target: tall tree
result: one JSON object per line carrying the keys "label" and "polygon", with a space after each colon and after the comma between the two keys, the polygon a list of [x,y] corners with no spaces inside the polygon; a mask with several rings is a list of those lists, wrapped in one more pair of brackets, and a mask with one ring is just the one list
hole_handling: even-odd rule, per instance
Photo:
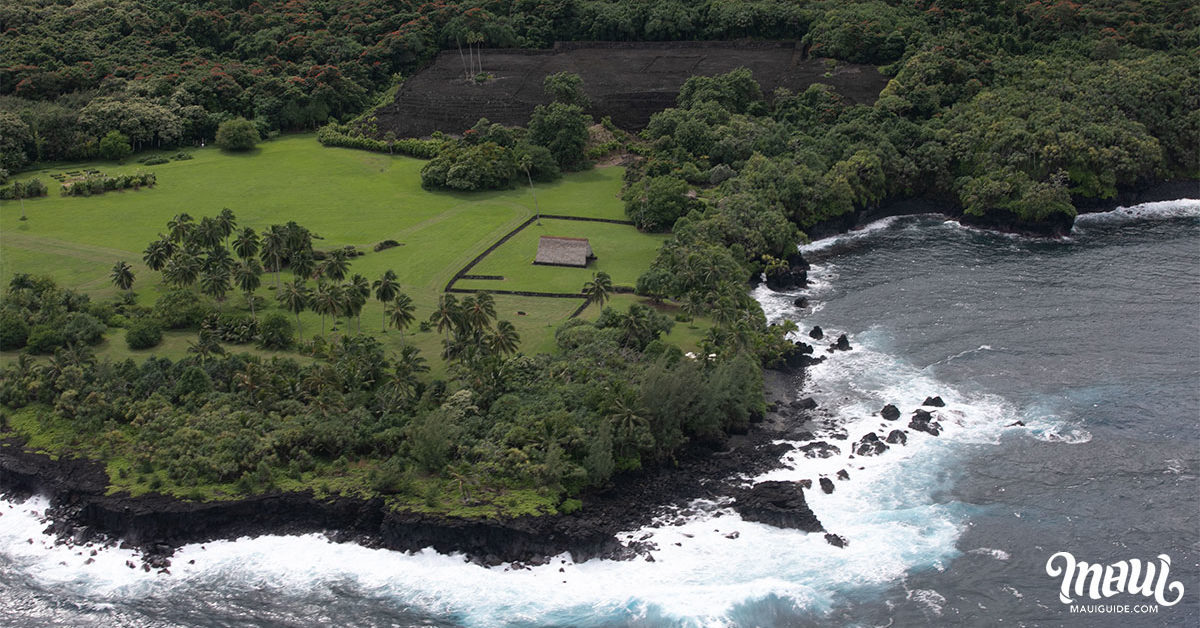
{"label": "tall tree", "polygon": [[356,333],[361,335],[361,312],[371,295],[371,284],[366,278],[359,274],[354,274],[351,279],[345,290],[345,299],[347,316],[353,315],[356,320]]}
{"label": "tall tree", "polygon": [[[393,300],[399,292],[400,284],[396,281],[397,277],[393,270],[388,269],[379,280],[376,280],[373,284],[376,299],[385,305]],[[385,333],[388,320],[388,313],[385,308],[382,325],[382,329]]]}
{"label": "tall tree", "polygon": [[587,305],[596,304],[602,307],[606,301],[610,298],[613,288],[612,280],[608,273],[602,271],[593,274],[593,279],[585,283],[583,289],[583,293],[586,299]]}
{"label": "tall tree", "polygon": [[192,285],[197,279],[201,270],[201,263],[198,257],[190,250],[185,248],[174,251],[163,270],[164,279],[175,286],[184,287]]}
{"label": "tall tree", "polygon": [[202,292],[216,300],[220,309],[230,286],[231,272],[222,266],[212,266],[200,274],[200,287]]}
{"label": "tall tree", "polygon": [[309,305],[310,301],[310,291],[304,283],[303,278],[297,278],[292,282],[284,285],[282,289],[277,293],[277,298],[284,307],[296,316],[298,336],[302,338],[302,333],[300,315]]}
{"label": "tall tree", "polygon": [[325,321],[327,316],[337,317],[340,313],[343,305],[342,289],[334,284],[320,283],[313,292],[311,300],[311,309],[322,316],[322,336],[325,336]]}
{"label": "tall tree", "polygon": [[154,271],[160,271],[164,268],[171,256],[176,251],[176,245],[168,237],[160,235],[159,239],[149,244],[144,251],[143,260],[150,269]]}
{"label": "tall tree", "polygon": [[114,266],[111,272],[110,277],[113,284],[121,290],[129,292],[134,282],[135,277],[131,266],[124,261],[118,261]]}
{"label": "tall tree", "polygon": [[458,322],[460,314],[457,299],[453,294],[443,294],[439,299],[438,305],[430,317],[430,322],[435,325],[439,333],[446,332],[448,340],[450,330],[454,329]]}
{"label": "tall tree", "polygon": [[238,258],[245,260],[249,260],[257,256],[260,248],[259,238],[254,229],[250,227],[244,227],[234,240],[233,249]]}
{"label": "tall tree", "polygon": [[515,353],[518,348],[520,340],[519,334],[512,323],[506,320],[497,322],[496,329],[491,335],[489,339],[489,348],[494,352],[498,354],[505,355]]}
{"label": "tall tree", "polygon": [[404,331],[415,319],[414,315],[415,307],[410,297],[406,294],[399,292],[385,309],[385,314],[387,321],[401,333],[401,341],[404,342]]}
{"label": "tall tree", "polygon": [[235,230],[236,226],[236,218],[234,212],[228,208],[223,208],[215,219],[217,229],[226,245],[228,244],[228,239]]}
{"label": "tall tree", "polygon": [[277,290],[280,284],[280,272],[286,253],[287,243],[282,227],[278,225],[272,225],[261,239],[261,257],[265,268],[275,273]]}
{"label": "tall tree", "polygon": [[252,314],[252,318],[256,319],[254,300],[253,292],[261,286],[261,278],[262,268],[257,259],[252,257],[242,261],[235,269],[233,274],[234,280],[245,295]]}
{"label": "tall tree", "polygon": [[191,233],[195,226],[193,219],[188,213],[181,213],[176,215],[167,223],[170,239],[177,244],[182,244],[190,240]]}

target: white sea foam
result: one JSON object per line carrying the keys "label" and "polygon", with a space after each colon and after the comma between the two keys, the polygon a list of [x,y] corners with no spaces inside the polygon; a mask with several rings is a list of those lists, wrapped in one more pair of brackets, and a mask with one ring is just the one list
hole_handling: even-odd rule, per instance
{"label": "white sea foam", "polygon": [[1119,207],[1111,211],[1085,214],[1079,215],[1075,221],[1076,227],[1092,224],[1118,223],[1160,219],[1189,218],[1200,218],[1200,199],[1185,198],[1173,200],[1146,203],[1125,207]]}
{"label": "white sea foam", "polygon": [[999,561],[1008,561],[1012,556],[1006,551],[998,549],[981,547],[970,550],[968,553],[973,554],[988,556]]}
{"label": "white sea foam", "polygon": [[891,216],[872,222],[860,228],[840,234],[810,242],[799,247],[802,253],[811,253],[828,250],[840,244],[860,239],[879,231],[888,229],[905,216]]}

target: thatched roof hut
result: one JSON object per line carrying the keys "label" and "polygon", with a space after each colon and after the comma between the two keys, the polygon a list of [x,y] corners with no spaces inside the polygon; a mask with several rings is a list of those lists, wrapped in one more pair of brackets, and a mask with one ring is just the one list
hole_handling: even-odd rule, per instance
{"label": "thatched roof hut", "polygon": [[595,258],[587,238],[578,238],[541,236],[534,264],[567,266],[576,267],[586,267],[588,261]]}

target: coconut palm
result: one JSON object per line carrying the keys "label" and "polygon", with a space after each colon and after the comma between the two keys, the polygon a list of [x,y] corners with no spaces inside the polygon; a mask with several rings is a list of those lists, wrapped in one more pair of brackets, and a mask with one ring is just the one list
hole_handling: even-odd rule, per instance
{"label": "coconut palm", "polygon": [[214,221],[216,225],[217,231],[220,234],[223,241],[228,245],[228,239],[234,231],[236,227],[236,220],[234,212],[228,208],[223,208]]}
{"label": "coconut palm", "polygon": [[260,255],[265,268],[275,273],[276,287],[280,285],[279,275],[286,252],[286,244],[285,235],[279,225],[272,225],[267,232],[263,234],[261,240]]}
{"label": "coconut palm", "polygon": [[335,285],[323,283],[318,285],[312,294],[311,303],[311,309],[322,316],[322,336],[325,336],[325,321],[327,316],[337,317],[340,313],[343,305],[342,289]]}
{"label": "coconut palm", "polygon": [[321,276],[332,280],[336,282],[342,281],[345,277],[350,265],[346,251],[343,249],[336,249],[330,252],[329,257],[319,265],[318,272]]}
{"label": "coconut palm", "polygon": [[197,279],[201,270],[201,263],[198,257],[191,251],[187,249],[180,249],[175,251],[165,265],[163,272],[164,277],[169,283],[181,287],[191,286]]}
{"label": "coconut palm", "polygon": [[491,320],[495,318],[496,314],[493,297],[488,293],[483,292],[463,300],[460,311],[463,325],[469,329],[480,330],[490,327]]}
{"label": "coconut palm", "polygon": [[213,298],[218,304],[219,310],[230,287],[231,273],[223,267],[219,266],[212,266],[200,274],[200,286],[201,290],[204,294]]}
{"label": "coconut palm", "polygon": [[181,244],[190,239],[191,231],[196,227],[192,217],[186,213],[180,213],[173,217],[167,224],[170,239],[177,244]]}
{"label": "coconut palm", "polygon": [[[386,305],[394,299],[399,292],[400,284],[396,281],[397,277],[392,269],[387,269],[381,278],[373,283],[374,292],[377,300]],[[388,314],[385,307],[382,330],[386,332],[388,318]]]}
{"label": "coconut palm", "polygon": [[176,249],[175,243],[165,236],[160,235],[159,239],[149,244],[144,251],[143,260],[150,269],[154,271],[161,271]]}
{"label": "coconut palm", "polygon": [[277,298],[284,307],[289,311],[295,314],[297,322],[298,336],[302,338],[302,334],[300,318],[300,313],[306,309],[309,305],[311,292],[304,283],[302,278],[297,278],[292,282],[287,284],[277,293]]}
{"label": "coconut palm", "polygon": [[135,277],[131,266],[124,261],[118,261],[112,269],[110,277],[114,285],[120,289],[129,292],[134,282]]}
{"label": "coconut palm", "polygon": [[250,227],[245,227],[234,240],[233,249],[238,258],[245,260],[249,260],[258,254],[260,247],[259,239],[255,231]]}
{"label": "coconut palm", "polygon": [[290,265],[295,278],[300,279],[306,279],[312,277],[315,271],[315,261],[310,250],[297,252],[292,254],[290,258]]}
{"label": "coconut palm", "polygon": [[200,222],[196,228],[192,233],[192,241],[200,247],[210,249],[220,246],[222,242],[222,230],[219,222],[215,219],[211,217],[206,216],[201,218]]}
{"label": "coconut palm", "polygon": [[352,315],[356,318],[356,333],[361,335],[361,311],[370,298],[371,292],[371,284],[366,278],[359,274],[354,274],[345,290],[345,311],[348,317]]}
{"label": "coconut palm", "polygon": [[605,302],[609,299],[613,289],[612,280],[608,273],[602,271],[593,274],[593,280],[589,281],[584,284],[583,291],[587,305],[596,304],[603,306]]}
{"label": "coconut palm", "polygon": [[516,352],[520,341],[520,337],[512,323],[503,319],[497,323],[496,330],[490,335],[488,343],[491,350],[496,353],[503,355],[511,354]]}
{"label": "coconut palm", "polygon": [[237,265],[233,272],[233,278],[243,293],[244,292],[252,314],[252,318],[256,319],[253,292],[259,288],[261,284],[261,278],[262,268],[258,260],[251,257],[250,259],[246,259]]}
{"label": "coconut palm", "polygon": [[620,438],[621,448],[625,456],[633,455],[637,452],[628,450],[629,445],[636,445],[638,431],[648,424],[636,407],[618,397],[614,402],[613,410],[608,416],[614,427],[614,431]]}
{"label": "coconut palm", "polygon": [[540,218],[540,212],[531,176],[531,170],[533,167],[533,160],[530,154],[527,152],[520,156],[518,163],[519,167],[526,173],[535,209],[535,214],[538,225],[541,225]]}
{"label": "coconut palm", "polygon": [[449,330],[453,329],[457,325],[460,315],[459,308],[456,297],[451,294],[444,294],[439,298],[439,302],[437,307],[430,317],[430,323],[436,325],[438,333],[447,332],[447,339]]}
{"label": "coconut palm", "polygon": [[385,311],[386,320],[401,333],[401,340],[403,344],[403,335],[405,330],[415,319],[413,314],[415,307],[410,297],[403,293],[398,293],[389,305],[386,306]]}

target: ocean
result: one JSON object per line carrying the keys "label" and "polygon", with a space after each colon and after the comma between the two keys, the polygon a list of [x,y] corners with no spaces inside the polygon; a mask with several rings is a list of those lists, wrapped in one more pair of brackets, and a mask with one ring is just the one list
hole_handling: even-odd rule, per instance
{"label": "ocean", "polygon": [[[784,456],[785,467],[746,481],[836,478],[836,491],[806,490],[809,505],[827,529],[849,541],[845,549],[829,545],[822,536],[742,521],[724,502],[697,502],[683,525],[668,519],[629,534],[655,542],[654,560],[574,562],[564,555],[534,568],[483,567],[430,550],[409,554],[331,543],[321,535],[264,537],[185,546],[174,557],[170,576],[127,568],[130,550],[57,547],[43,532],[44,498],[0,502],[0,624],[18,626],[310,626],[822,626],[1024,625],[1111,626],[1200,625],[1200,201],[1180,200],[1081,216],[1069,237],[1048,241],[974,230],[934,215],[891,218],[802,248],[813,266],[809,288],[784,295],[760,287],[754,293],[771,321],[795,320],[803,337],[817,324],[828,339],[814,342],[827,361],[811,368],[799,396],[813,396],[820,419],[814,437],[840,447],[840,454],[817,460],[795,450]],[[1047,561],[1061,551],[1093,564],[1171,561],[1166,602],[1124,590],[1098,600],[1068,590],[1076,608],[1060,599],[1061,578],[1047,574]],[[937,437],[909,429],[908,442],[873,456],[851,456],[851,446],[870,431],[882,437],[935,394],[946,406],[931,409],[942,429]],[[853,350],[826,354],[823,347],[841,332],[847,334]],[[886,422],[877,413],[888,402],[900,408],[902,420]],[[805,310],[792,305],[801,294],[811,302]]]}

